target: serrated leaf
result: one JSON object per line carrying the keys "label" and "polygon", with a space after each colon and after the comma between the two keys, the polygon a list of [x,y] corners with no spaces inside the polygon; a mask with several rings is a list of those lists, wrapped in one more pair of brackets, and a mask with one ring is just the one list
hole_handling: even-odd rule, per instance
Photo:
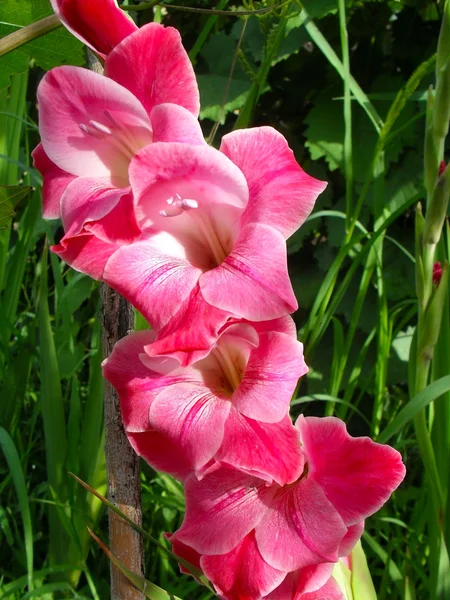
{"label": "serrated leaf", "polygon": [[[27,70],[30,59],[34,59],[38,65],[44,69],[48,69],[64,64],[83,65],[85,61],[82,43],[62,27],[56,30],[36,39],[5,55],[0,58],[0,90],[9,85],[9,77],[13,74],[23,72]],[[4,37],[22,27],[39,20],[53,13],[50,3],[46,0],[0,0],[0,37]]]}
{"label": "serrated leaf", "polygon": [[[329,166],[330,170],[343,169],[344,151],[343,153],[344,127],[342,100],[329,100],[341,97],[343,91],[337,85],[324,90],[318,94],[315,104],[305,120],[308,127],[305,133],[307,140],[306,144],[314,161],[324,157]],[[377,142],[377,135],[371,123],[360,107],[355,101],[352,106],[353,120],[353,169],[355,181],[363,182]],[[386,171],[390,165],[398,160],[401,153],[408,146],[415,147],[417,143],[416,131],[417,121],[410,126],[403,129],[395,136],[386,148],[385,157]],[[383,76],[373,83],[372,91],[381,91],[386,92],[393,89],[398,90],[401,85],[401,80]],[[404,108],[395,125],[398,130],[415,116],[415,106],[409,102]],[[390,106],[389,102],[378,101],[373,103],[382,117],[386,114]]]}
{"label": "serrated leaf", "polygon": [[6,228],[14,215],[15,214],[14,209],[21,200],[31,191],[31,187],[23,186],[0,186],[0,229]]}
{"label": "serrated leaf", "polygon": [[303,0],[302,4],[308,13],[311,18],[321,19],[328,14],[337,12],[337,4],[336,0]]}
{"label": "serrated leaf", "polygon": [[226,102],[223,107],[223,115],[220,114],[225,91],[228,81],[228,76],[216,75],[199,75],[197,79],[200,91],[201,103],[200,119],[208,118],[215,121],[221,117],[220,122],[224,123],[226,114],[242,107],[244,104],[250,90],[251,84],[249,80],[233,79],[230,84]]}

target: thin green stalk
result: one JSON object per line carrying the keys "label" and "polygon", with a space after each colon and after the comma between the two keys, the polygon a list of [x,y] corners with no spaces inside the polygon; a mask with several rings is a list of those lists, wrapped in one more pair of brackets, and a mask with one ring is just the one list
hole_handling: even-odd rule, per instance
{"label": "thin green stalk", "polygon": [[16,49],[22,45],[47,33],[56,29],[62,25],[58,15],[51,15],[24,27],[0,39],[0,56],[4,55]]}
{"label": "thin green stalk", "polygon": [[[218,15],[214,14],[215,15],[210,16],[204,25],[194,45],[189,53],[189,57],[192,63],[195,65],[197,56],[201,49],[205,43],[208,36],[218,19]],[[217,10],[220,10],[226,7],[229,1],[230,0],[221,0],[217,6]]]}
{"label": "thin green stalk", "polygon": [[349,221],[352,217],[353,174],[352,137],[352,105],[350,83],[351,74],[350,69],[350,59],[348,35],[346,23],[346,15],[345,0],[338,0],[339,16],[340,31],[342,54],[342,60],[344,72],[344,125],[345,129],[344,138],[344,166],[346,186],[346,202],[347,230],[349,225]]}

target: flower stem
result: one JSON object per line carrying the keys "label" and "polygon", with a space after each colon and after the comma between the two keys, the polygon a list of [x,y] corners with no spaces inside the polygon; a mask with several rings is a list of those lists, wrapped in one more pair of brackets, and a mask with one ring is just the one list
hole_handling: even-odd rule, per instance
{"label": "flower stem", "polygon": [[28,42],[37,38],[61,26],[61,21],[57,15],[51,15],[36,22],[30,24],[0,39],[0,56],[4,55],[12,51]]}

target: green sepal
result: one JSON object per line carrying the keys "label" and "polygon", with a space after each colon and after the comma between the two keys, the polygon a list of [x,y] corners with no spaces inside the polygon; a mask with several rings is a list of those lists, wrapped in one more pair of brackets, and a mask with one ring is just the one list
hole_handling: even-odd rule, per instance
{"label": "green sepal", "polygon": [[446,168],[444,172],[438,179],[432,194],[429,205],[427,209],[425,220],[425,225],[423,235],[423,243],[436,245],[439,241],[447,212],[447,208],[450,194],[450,168]]}
{"label": "green sepal", "polygon": [[430,86],[428,92],[426,110],[426,118],[424,144],[424,168],[425,184],[428,197],[431,197],[438,175],[440,157],[434,134],[433,127],[434,90],[432,86]]}
{"label": "green sepal", "polygon": [[419,345],[421,349],[421,353],[426,355],[430,359],[439,336],[445,300],[448,290],[449,265],[446,261],[443,266],[443,271],[440,281],[433,289],[431,296],[424,314],[423,323],[420,333]]}

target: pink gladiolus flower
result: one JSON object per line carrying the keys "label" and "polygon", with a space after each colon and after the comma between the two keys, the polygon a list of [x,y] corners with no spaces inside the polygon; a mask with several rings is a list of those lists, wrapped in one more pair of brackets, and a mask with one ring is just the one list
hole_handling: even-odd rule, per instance
{"label": "pink gladiolus flower", "polygon": [[326,184],[307,175],[297,163],[283,136],[268,126],[234,132],[223,137],[221,152],[209,147],[175,143],[153,144],[140,151],[131,162],[129,173],[134,196],[137,221],[146,238],[118,249],[105,266],[104,279],[137,307],[159,333],[153,352],[160,354],[182,351],[194,353],[184,364],[193,359],[195,352],[209,350],[219,331],[230,318],[260,322],[278,318],[296,310],[297,305],[288,275],[285,240],[303,223]]}
{"label": "pink gladiolus flower", "polygon": [[54,11],[70,32],[100,55],[105,56],[126,37],[134,32],[137,28],[133,21],[119,8],[115,0],[50,0]]}
{"label": "pink gladiolus flower", "polygon": [[198,90],[193,70],[176,30],[152,23],[136,31],[121,42],[107,57],[105,67],[106,77],[78,67],[62,67],[54,69],[45,75],[38,89],[40,131],[42,142],[34,151],[35,164],[44,176],[43,202],[45,218],[62,218],[66,235],[54,250],[71,266],[96,278],[101,278],[107,258],[121,245],[130,243],[140,237],[141,231],[136,221],[128,173],[130,162],[138,151],[149,144],[161,141],[173,141],[194,144],[205,144],[197,118],[199,107]]}
{"label": "pink gladiolus flower", "polygon": [[[170,538],[176,544],[182,544],[200,555],[199,563],[209,578],[234,598],[231,591],[235,585],[249,589],[258,588],[258,578],[262,583],[256,598],[267,595],[280,585],[286,575],[295,571],[323,563],[335,563],[339,557],[347,555],[362,533],[362,521],[380,508],[404,478],[405,470],[400,454],[391,447],[377,444],[368,438],[354,438],[349,435],[343,422],[335,418],[301,417],[297,421],[305,462],[304,471],[296,482],[283,486],[266,482],[223,466],[200,481],[190,476],[185,483],[187,507],[182,527]],[[232,566],[245,563],[252,565],[252,572],[245,578],[242,570]],[[223,564],[230,564],[230,577],[220,574]]]}
{"label": "pink gladiolus flower", "polygon": [[271,324],[272,332],[256,324],[236,323],[225,327],[208,355],[186,368],[180,368],[179,362],[174,357],[152,357],[149,353],[155,338],[155,332],[143,331],[132,334],[117,343],[111,355],[104,363],[104,376],[112,382],[120,396],[124,425],[131,444],[152,466],[183,479],[193,472],[200,477],[224,464],[257,476],[270,482],[288,483],[297,479],[303,467],[297,430],[293,426],[288,415],[289,403],[297,381],[307,370],[303,357],[302,346],[292,334],[292,320],[288,317]]}

